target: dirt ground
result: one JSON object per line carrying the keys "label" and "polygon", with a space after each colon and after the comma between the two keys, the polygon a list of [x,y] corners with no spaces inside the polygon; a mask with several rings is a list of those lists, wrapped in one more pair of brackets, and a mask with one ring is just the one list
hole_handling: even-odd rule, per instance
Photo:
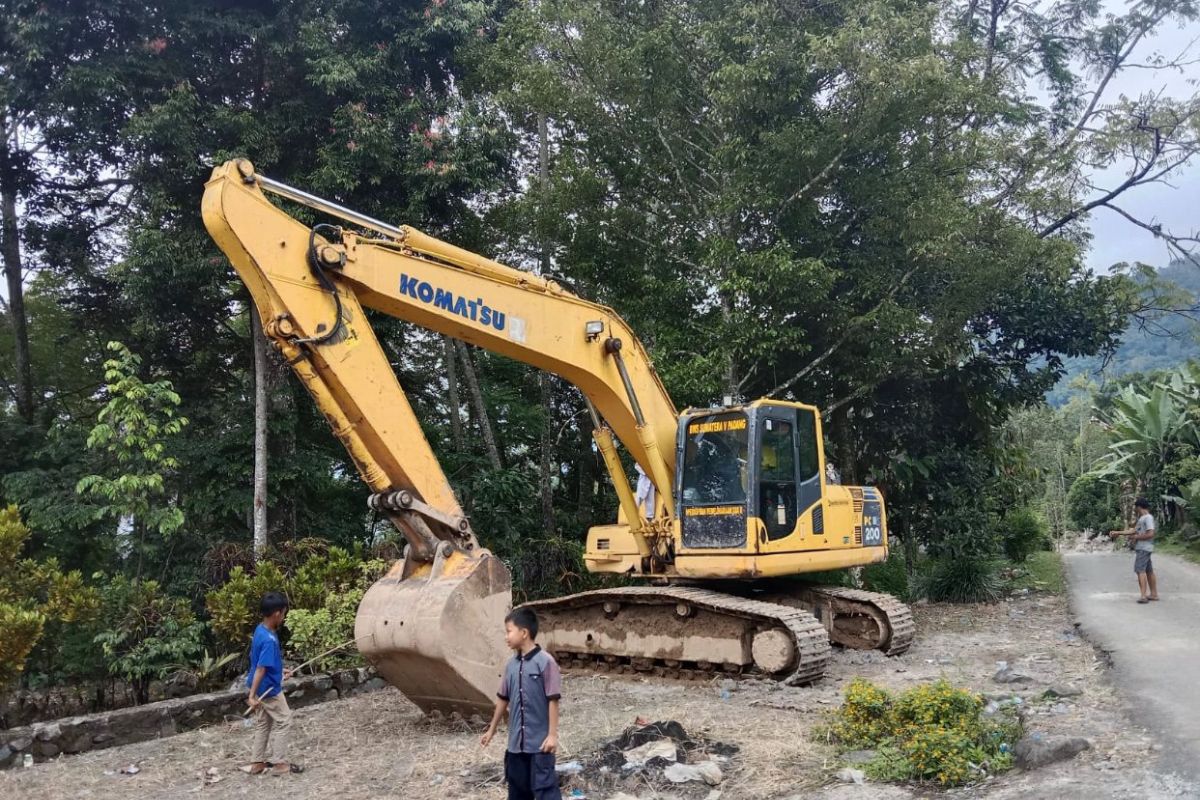
{"label": "dirt ground", "polygon": [[[592,800],[607,800],[620,790],[638,798],[797,800],[801,797],[845,800],[932,797],[1059,798],[1200,797],[1200,789],[1156,769],[1156,746],[1151,736],[1131,723],[1106,676],[1106,658],[1075,632],[1064,598],[1034,594],[991,606],[917,606],[918,641],[906,655],[888,659],[875,652],[837,651],[828,677],[815,687],[793,688],[758,680],[681,682],[602,674],[569,673],[565,678],[560,762],[584,758],[637,720],[678,720],[690,734],[739,746],[739,752],[724,764],[724,781],[714,790],[696,783],[666,791],[638,783],[584,792]],[[485,752],[477,743],[478,732],[465,722],[427,720],[392,689],[298,710],[293,728],[292,752],[307,768],[304,774],[281,778],[249,776],[238,771],[250,751],[250,729],[221,724],[174,737],[58,759],[46,764],[0,772],[0,793],[5,798],[238,798],[277,793],[288,800],[397,797],[497,800],[506,796],[499,778],[502,736]],[[822,720],[838,703],[845,684],[857,674],[896,690],[941,677],[990,695],[1021,696],[1030,709],[1027,730],[1089,738],[1093,746],[1074,760],[1026,774],[1014,771],[976,787],[945,792],[917,787],[839,784],[833,774],[842,766],[817,731]],[[1030,685],[1001,685],[992,680],[1000,660],[1036,680]],[[1083,690],[1082,696],[1050,702],[1037,700],[1047,686],[1071,684]],[[135,776],[120,775],[119,769],[133,763],[141,769]]]}

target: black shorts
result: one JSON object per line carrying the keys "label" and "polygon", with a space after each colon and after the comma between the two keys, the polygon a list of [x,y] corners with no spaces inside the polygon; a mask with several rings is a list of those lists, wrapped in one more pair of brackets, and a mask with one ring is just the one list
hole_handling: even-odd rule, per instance
{"label": "black shorts", "polygon": [[521,753],[505,752],[505,774],[508,784],[508,800],[562,800],[555,765],[555,755],[551,753]]}
{"label": "black shorts", "polygon": [[1153,552],[1147,551],[1135,551],[1135,573],[1154,573],[1151,556]]}

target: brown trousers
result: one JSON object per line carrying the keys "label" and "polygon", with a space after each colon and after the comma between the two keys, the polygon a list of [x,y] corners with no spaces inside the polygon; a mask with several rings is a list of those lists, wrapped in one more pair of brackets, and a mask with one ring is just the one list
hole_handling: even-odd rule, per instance
{"label": "brown trousers", "polygon": [[252,762],[287,763],[287,738],[292,716],[291,710],[284,695],[281,693],[262,700],[260,707],[254,712],[254,736]]}

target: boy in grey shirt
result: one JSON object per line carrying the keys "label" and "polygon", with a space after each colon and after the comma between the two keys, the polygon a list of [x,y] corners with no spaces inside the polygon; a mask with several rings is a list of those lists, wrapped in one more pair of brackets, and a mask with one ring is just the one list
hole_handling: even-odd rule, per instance
{"label": "boy in grey shirt", "polygon": [[506,665],[497,694],[494,715],[480,742],[484,748],[490,743],[503,716],[508,715],[508,745],[504,760],[509,800],[561,800],[555,764],[558,736],[559,702],[561,694],[561,674],[553,657],[535,643],[539,623],[535,613],[529,608],[518,608],[509,613],[505,620],[505,643],[516,652]]}
{"label": "boy in grey shirt", "polygon": [[1110,532],[1110,537],[1129,536],[1135,552],[1135,571],[1138,581],[1140,593],[1139,605],[1159,600],[1156,579],[1152,563],[1156,523],[1150,512],[1150,504],[1145,498],[1138,498],[1134,505],[1138,517],[1134,528],[1126,530]]}

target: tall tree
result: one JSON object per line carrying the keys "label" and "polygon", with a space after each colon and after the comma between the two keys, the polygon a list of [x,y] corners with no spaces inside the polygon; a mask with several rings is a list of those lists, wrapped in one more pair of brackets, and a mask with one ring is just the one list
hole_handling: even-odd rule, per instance
{"label": "tall tree", "polygon": [[[521,5],[508,17],[486,59],[498,100],[530,136],[539,113],[554,119],[556,152],[546,195],[555,267],[569,282],[616,306],[650,344],[656,364],[679,404],[710,404],[723,396],[800,398],[825,407],[841,468],[860,479],[895,481],[890,465],[961,444],[985,454],[1009,407],[1033,401],[1061,374],[1063,357],[1111,347],[1130,297],[1122,279],[1093,276],[1082,266],[1080,240],[1046,231],[1048,215],[1065,215],[1062,193],[1041,200],[1024,192],[1021,207],[987,200],[997,176],[1018,168],[1035,149],[1047,157],[1035,184],[1069,187],[1071,166],[1048,156],[1054,145],[1028,137],[1020,154],[1010,144],[1015,132],[1044,119],[1027,96],[1020,69],[1001,69],[996,54],[1008,41],[958,26],[959,15],[945,6],[909,0],[858,3],[692,2],[616,4],[584,1]],[[1070,28],[1072,10],[1058,6],[1045,12]],[[1175,3],[1166,18],[1188,16],[1188,4]]]}
{"label": "tall tree", "polygon": [[38,269],[65,269],[72,265],[61,263],[71,251],[84,252],[122,221],[128,180],[116,173],[121,161],[121,133],[153,69],[155,44],[163,21],[155,9],[133,1],[64,0],[50,5],[7,0],[0,4],[0,258],[5,276],[6,299],[2,308],[13,337],[13,373],[1,376],[21,418],[31,423],[38,398],[24,293],[29,276]]}

